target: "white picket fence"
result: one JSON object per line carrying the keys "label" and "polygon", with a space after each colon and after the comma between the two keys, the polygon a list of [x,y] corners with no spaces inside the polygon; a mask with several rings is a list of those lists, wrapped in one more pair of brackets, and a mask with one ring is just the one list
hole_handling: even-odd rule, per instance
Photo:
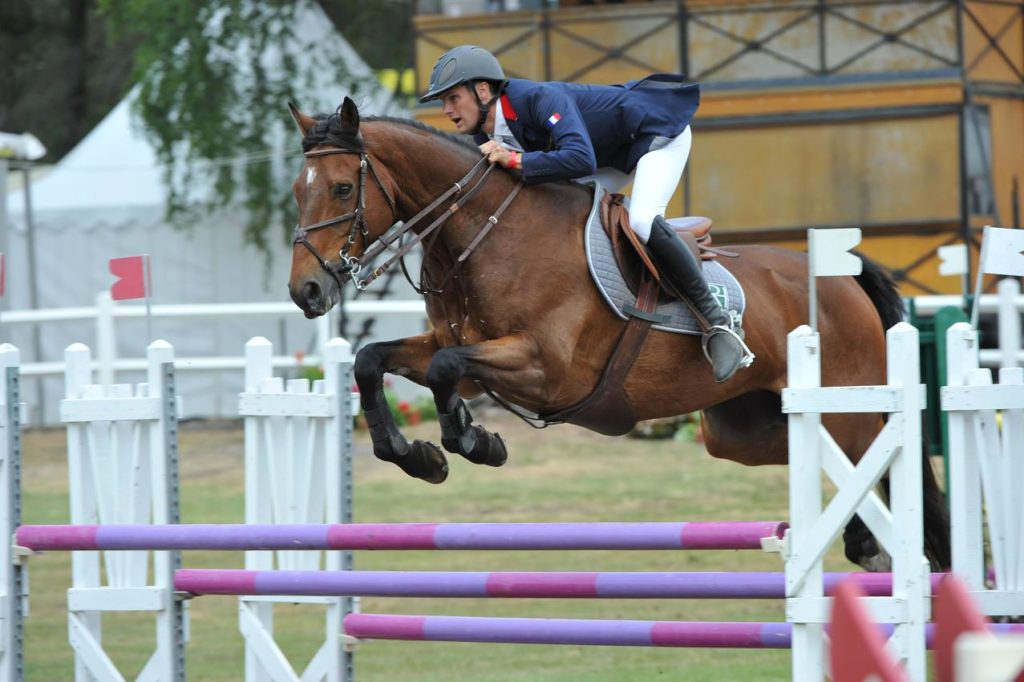
{"label": "white picket fence", "polygon": [[[312,385],[305,379],[285,381],[272,375],[273,346],[264,338],[255,338],[247,344],[246,391],[239,396],[239,410],[246,423],[246,521],[253,523],[339,523],[351,521],[351,421],[357,398],[352,392],[352,354],[348,342],[334,338],[326,346],[325,378]],[[176,414],[181,408],[174,395],[173,348],[159,340],[148,347],[148,382],[137,386],[95,384],[89,348],[79,343],[66,349],[66,396],[61,405],[61,420],[67,425],[71,524],[161,524],[178,522]],[[178,551],[72,552],[72,585],[67,594],[69,639],[75,654],[76,681],[125,679],[103,647],[102,614],[115,611],[153,612],[156,624],[155,650],[137,680],[184,680],[184,644],[188,637],[186,604],[174,596],[173,573],[180,563]],[[240,598],[240,627],[245,639],[246,680],[323,680],[335,682],[351,679],[351,655],[341,646],[342,619],[354,606],[347,598],[272,597]],[[326,605],[325,642],[301,675],[295,672],[273,638],[273,603],[277,601]],[[248,568],[351,569],[347,552],[247,552]],[[0,682],[20,679],[20,647],[13,609],[21,600],[2,594],[4,651],[0,652]],[[12,515],[18,489],[7,455],[9,444],[6,438],[0,446],[0,484],[4,484],[4,529],[14,529],[20,521]],[[18,351],[7,344],[0,348],[0,366],[18,367]],[[4,590],[13,567],[10,544],[3,543]],[[7,435],[18,432],[10,425],[6,399],[0,417],[0,428]]]}

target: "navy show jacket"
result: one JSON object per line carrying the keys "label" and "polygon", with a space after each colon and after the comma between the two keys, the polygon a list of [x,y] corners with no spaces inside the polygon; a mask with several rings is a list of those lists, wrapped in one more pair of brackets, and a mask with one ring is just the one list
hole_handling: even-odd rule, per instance
{"label": "navy show jacket", "polygon": [[[629,174],[658,137],[672,138],[680,134],[691,121],[699,105],[699,85],[685,82],[681,76],[670,74],[656,74],[639,81],[632,81],[623,85],[592,85],[558,82],[538,82],[520,79],[510,79],[501,98],[502,111],[512,133],[524,150],[521,170],[525,182],[532,184],[577,178],[592,174],[599,168],[612,167]],[[489,139],[483,133],[474,137],[479,145]]]}

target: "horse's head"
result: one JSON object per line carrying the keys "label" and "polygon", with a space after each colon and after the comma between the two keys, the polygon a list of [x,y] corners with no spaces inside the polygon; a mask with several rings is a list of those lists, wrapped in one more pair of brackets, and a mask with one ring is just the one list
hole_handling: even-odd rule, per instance
{"label": "horse's head", "polygon": [[394,199],[375,170],[360,133],[360,117],[355,103],[348,97],[333,115],[314,117],[305,115],[289,102],[291,114],[303,135],[302,144],[306,159],[305,165],[292,186],[298,206],[298,222],[295,232],[289,290],[292,299],[310,319],[325,314],[339,299],[341,288],[358,270],[358,258],[372,241],[396,222]]}

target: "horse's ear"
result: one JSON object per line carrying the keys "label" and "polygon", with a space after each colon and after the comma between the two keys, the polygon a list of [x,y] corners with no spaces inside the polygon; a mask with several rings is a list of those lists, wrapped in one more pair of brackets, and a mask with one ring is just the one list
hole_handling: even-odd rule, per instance
{"label": "horse's ear", "polygon": [[314,119],[306,115],[300,111],[293,102],[288,101],[288,105],[289,111],[292,117],[303,136],[307,135],[308,131],[315,125]]}
{"label": "horse's ear", "polygon": [[337,111],[342,124],[345,128],[355,132],[358,131],[360,120],[359,113],[356,104],[350,97],[346,96],[342,104]]}

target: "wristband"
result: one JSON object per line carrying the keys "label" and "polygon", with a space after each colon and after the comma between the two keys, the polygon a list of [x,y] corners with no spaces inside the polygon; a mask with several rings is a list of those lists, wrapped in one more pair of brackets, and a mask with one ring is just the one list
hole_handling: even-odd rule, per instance
{"label": "wristband", "polygon": [[507,168],[512,170],[519,169],[520,165],[518,153],[513,153],[509,161],[508,160]]}

